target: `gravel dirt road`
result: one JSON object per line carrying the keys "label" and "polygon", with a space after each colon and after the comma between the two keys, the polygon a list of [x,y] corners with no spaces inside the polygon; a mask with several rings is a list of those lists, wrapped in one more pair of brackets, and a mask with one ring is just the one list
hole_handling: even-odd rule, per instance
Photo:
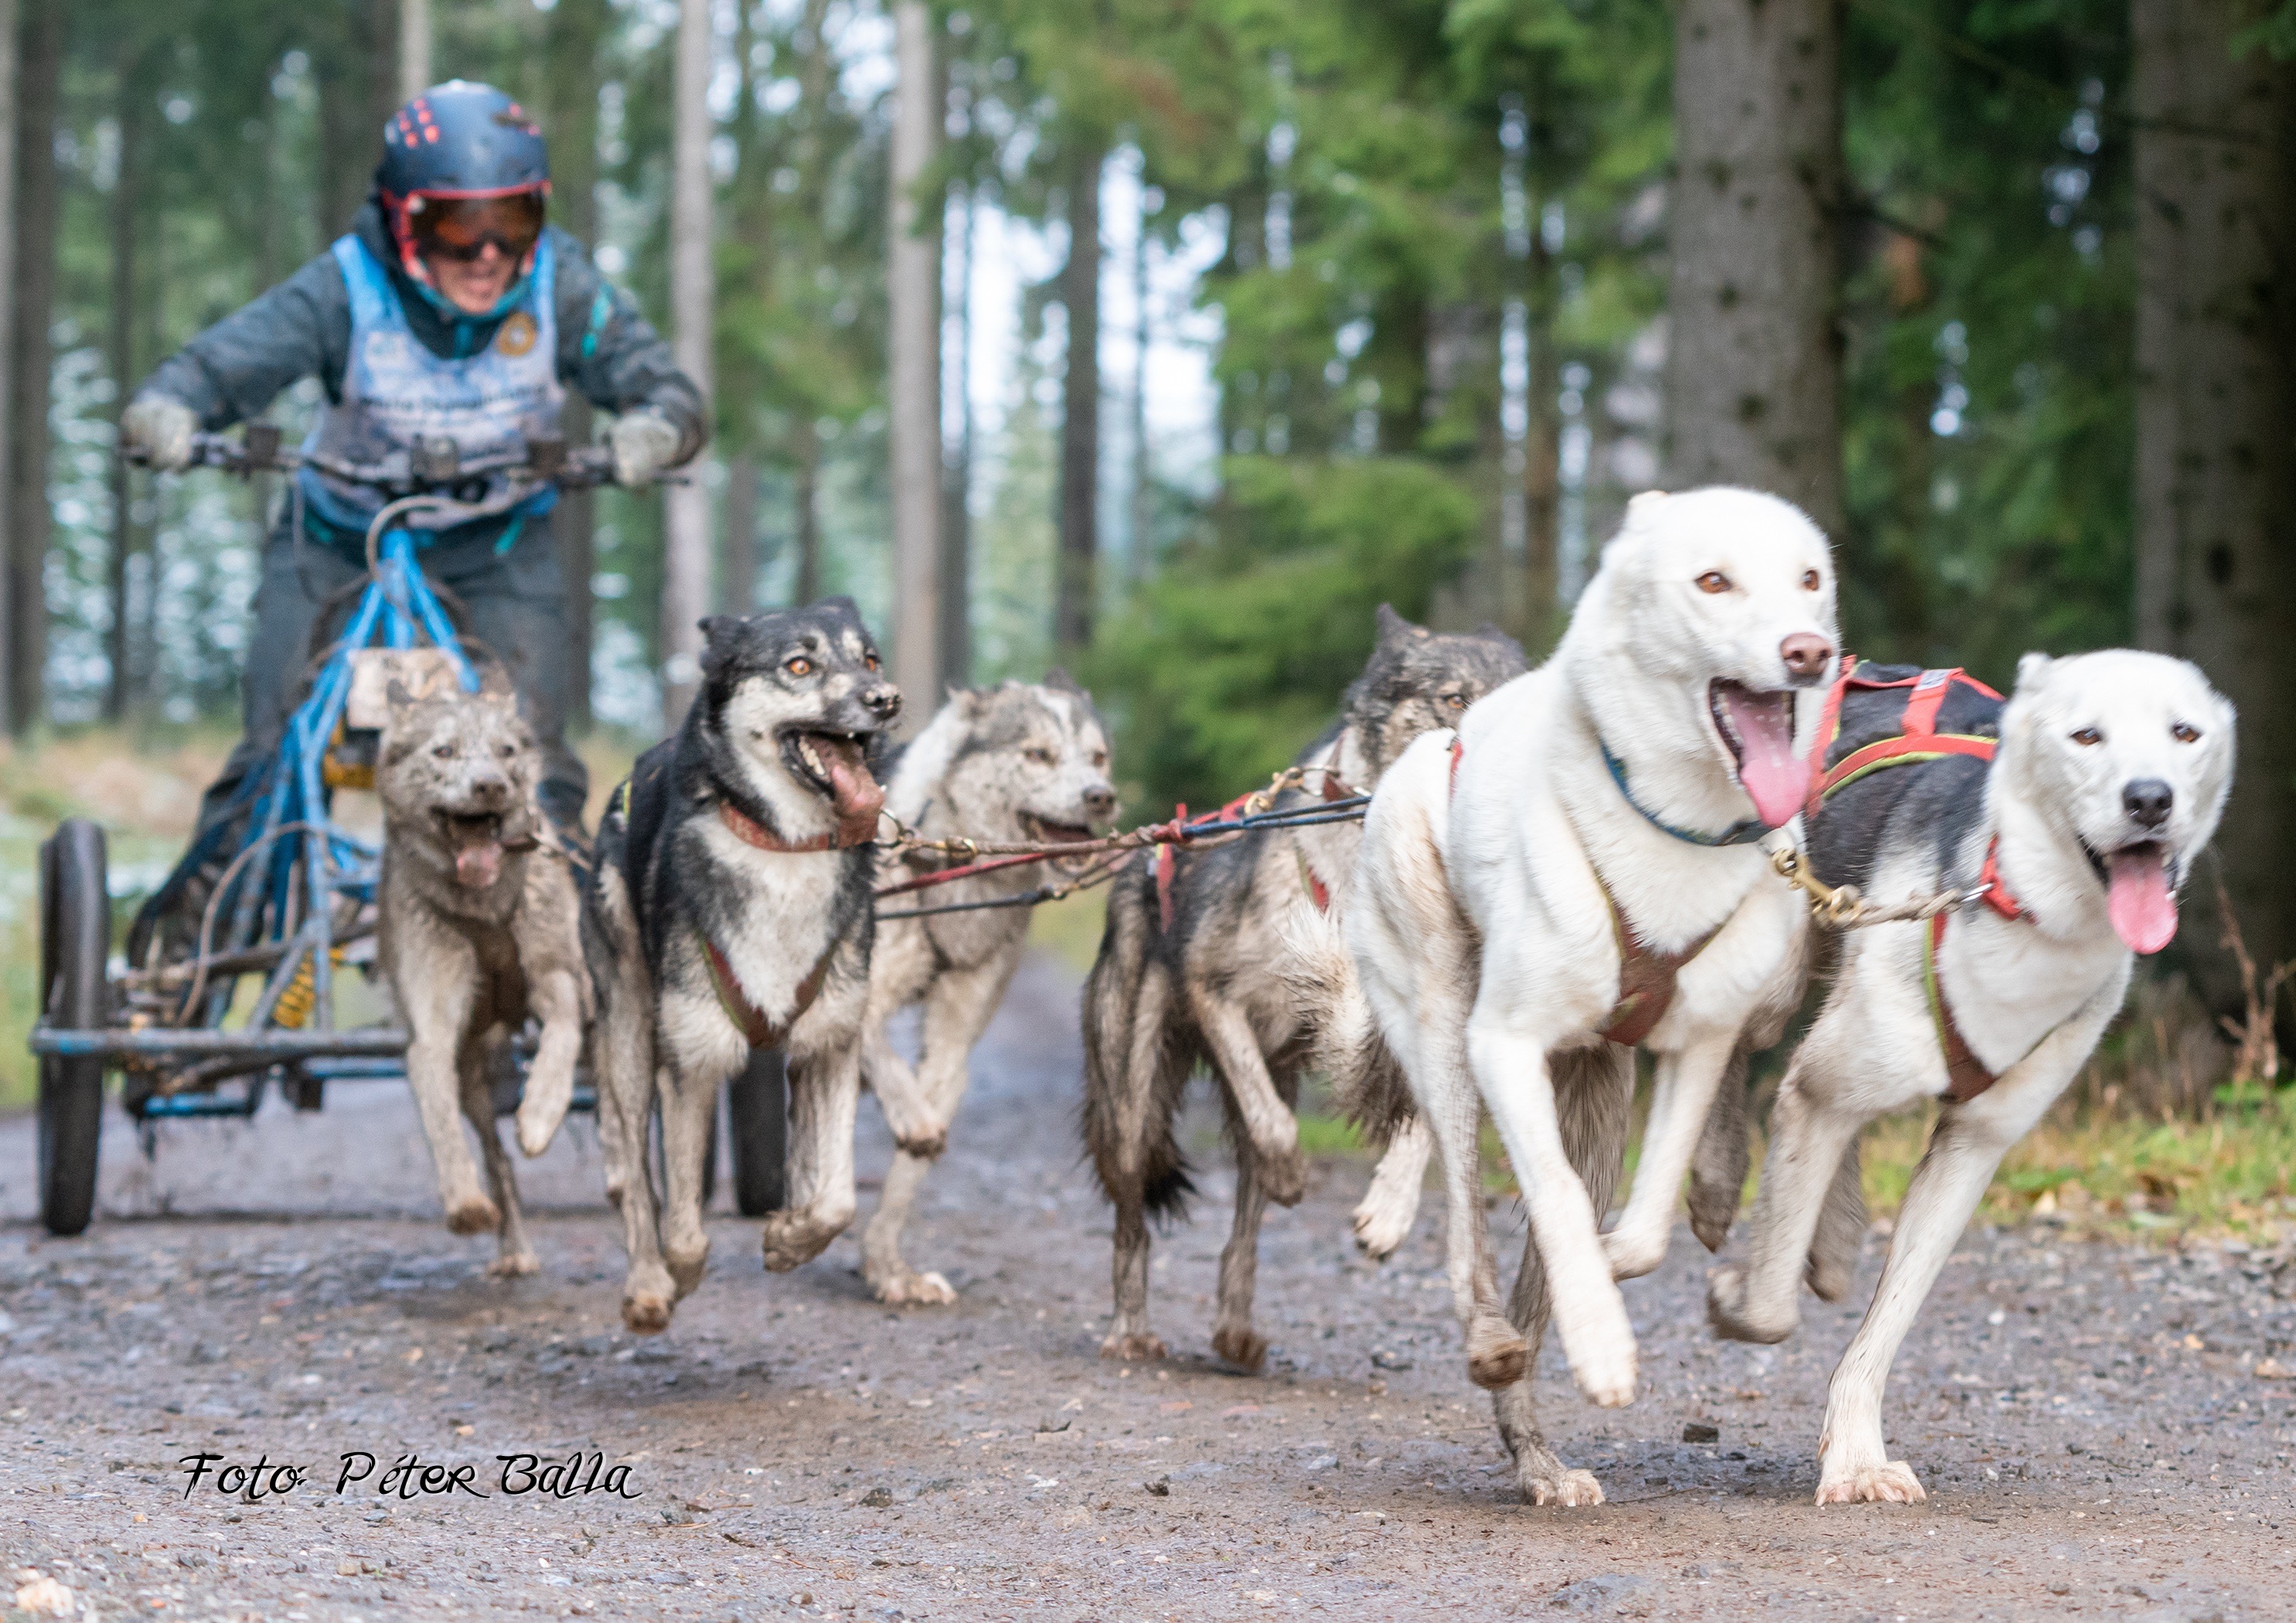
{"label": "gravel dirt road", "polygon": [[[1077,1156],[1074,979],[1033,958],[974,1063],[976,1083],[913,1234],[911,1260],[946,1270],[964,1294],[955,1307],[889,1311],[866,1298],[850,1236],[792,1276],[764,1275],[752,1223],[718,1221],[712,1273],[664,1338],[634,1340],[619,1325],[619,1248],[602,1202],[587,1122],[523,1171],[545,1271],[510,1284],[483,1275],[488,1247],[444,1232],[413,1111],[397,1086],[341,1087],[321,1115],[171,1127],[148,1163],[122,1119],[106,1143],[102,1217],[85,1239],[51,1242],[30,1222],[31,1123],[0,1121],[0,1608],[77,1604],[79,1616],[310,1619],[541,1617],[1153,1619],[1582,1616],[1861,1619],[2296,1617],[2295,1387],[2296,1269],[2284,1255],[2068,1243],[2048,1226],[1968,1236],[1898,1365],[1887,1422],[1931,1494],[1922,1507],[1812,1507],[1823,1384],[1857,1316],[1812,1302],[1802,1335],[1775,1349],[1717,1344],[1702,1326],[1706,1257],[1685,1233],[1662,1272],[1626,1287],[1644,1348],[1644,1395],[1623,1412],[1587,1407],[1547,1352],[1550,1430],[1611,1495],[1599,1511],[1534,1510],[1512,1502],[1485,1399],[1466,1384],[1431,1207],[1398,1258],[1376,1267],[1352,1254],[1345,1220],[1368,1166],[1329,1162],[1299,1209],[1272,1215],[1263,1249],[1261,1322],[1275,1348],[1264,1375],[1224,1372],[1206,1345],[1227,1184],[1216,1152],[1199,1217],[1159,1243],[1152,1299],[1169,1363],[1119,1366],[1095,1354],[1107,1305],[1108,1217]],[[587,1494],[504,1493],[500,1455],[603,1456]],[[223,1465],[293,1463],[308,1480],[256,1499],[191,1481],[180,1461],[204,1453]],[[402,1455],[475,1488],[404,1497],[377,1490]],[[864,1173],[883,1167],[890,1146],[865,1106]],[[373,1473],[336,1492],[342,1455],[373,1455]]]}

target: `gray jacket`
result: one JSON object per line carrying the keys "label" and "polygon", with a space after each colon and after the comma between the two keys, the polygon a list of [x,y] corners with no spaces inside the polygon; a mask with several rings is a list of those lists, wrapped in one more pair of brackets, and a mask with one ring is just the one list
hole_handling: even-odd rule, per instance
{"label": "gray jacket", "polygon": [[[162,395],[192,407],[210,432],[260,414],[282,389],[306,376],[317,376],[331,402],[340,404],[351,331],[350,300],[341,271],[331,254],[323,252],[283,282],[196,336],[159,366],[137,392]],[[668,347],[626,292],[605,280],[576,239],[553,226],[559,378],[603,409],[617,413],[652,406],[676,425],[682,436],[679,461],[699,451],[708,434],[699,389],[676,367]],[[388,270],[414,336],[434,354],[447,358],[480,353],[492,340],[499,323],[448,312],[402,274],[377,206],[368,203],[352,227]]]}

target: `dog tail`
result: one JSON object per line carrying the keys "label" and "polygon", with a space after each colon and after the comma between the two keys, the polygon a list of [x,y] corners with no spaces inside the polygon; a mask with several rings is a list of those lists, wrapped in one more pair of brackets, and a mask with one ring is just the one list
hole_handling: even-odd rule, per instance
{"label": "dog tail", "polygon": [[1154,901],[1144,860],[1122,874],[1111,889],[1103,941],[1084,990],[1082,1026],[1085,1054],[1085,1088],[1081,1122],[1086,1145],[1104,1193],[1115,1204],[1136,1198],[1145,1213],[1160,1222],[1183,1217],[1195,1187],[1174,1129],[1193,1056],[1174,1044],[1160,988],[1148,984],[1162,971],[1155,961]]}
{"label": "dog tail", "polygon": [[1404,1070],[1382,1036],[1338,922],[1326,914],[1296,910],[1284,932],[1284,961],[1281,971],[1308,1040],[1308,1065],[1327,1076],[1335,1104],[1374,1143],[1384,1145],[1416,1112]]}

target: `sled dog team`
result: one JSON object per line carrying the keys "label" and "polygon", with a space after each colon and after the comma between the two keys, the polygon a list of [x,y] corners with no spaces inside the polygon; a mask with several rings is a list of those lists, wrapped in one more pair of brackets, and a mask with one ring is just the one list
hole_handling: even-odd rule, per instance
{"label": "sled dog team", "polygon": [[[1161,1357],[1148,1316],[1149,1217],[1177,1214],[1193,1190],[1174,1121],[1197,1068],[1216,1078],[1238,1168],[1211,1342],[1223,1359],[1256,1371],[1268,1345],[1251,1323],[1258,1236],[1267,1203],[1295,1204],[1307,1185],[1294,1111],[1301,1075],[1315,1068],[1385,1152],[1353,1222],[1358,1245],[1383,1258],[1410,1232],[1431,1155],[1446,1193],[1448,1274],[1472,1381],[1489,1389],[1521,1496],[1537,1504],[1598,1504],[1602,1488],[1546,1447],[1530,1384],[1550,1317],[1578,1389],[1603,1406],[1635,1398],[1637,1351],[1618,1283],[1660,1265],[1686,1179],[1693,1231],[1720,1250],[1747,1172],[1746,1059],[1778,1041],[1814,978],[1826,989],[1779,1087],[1744,1261],[1714,1274],[1708,1315],[1722,1336],[1776,1342],[1795,1329],[1800,1282],[1831,1301],[1849,1289],[1864,1224],[1856,1141],[1868,1121],[1929,1098],[1943,1102],[1871,1307],[1833,1377],[1820,1439],[1819,1502],[1921,1499],[1916,1475],[1885,1448],[1881,1396],[1895,1353],[1999,1161],[2079,1070],[2122,1000],[2133,962],[2175,935],[2178,891],[2218,819],[2232,776],[2234,712],[2187,662],[2128,650],[2023,660],[2006,699],[1957,671],[1863,666],[1841,651],[1826,538],[1789,504],[1741,489],[1636,496],[1552,658],[1537,669],[1496,630],[1439,635],[1382,609],[1374,653],[1275,801],[1281,810],[1369,795],[1368,816],[1139,854],[1118,874],[1084,1004],[1086,1146],[1115,1214],[1110,1357]],[[711,620],[690,711],[614,792],[589,860],[566,850],[535,807],[536,747],[507,692],[394,696],[379,779],[387,820],[381,959],[410,1030],[408,1072],[455,1233],[497,1232],[501,1273],[533,1270],[490,1091],[499,1045],[532,1018],[540,1031],[515,1129],[527,1155],[546,1148],[566,1110],[586,1021],[608,1181],[628,1249],[625,1322],[659,1332],[706,1266],[703,1184],[719,1089],[763,1046],[789,1055],[788,1203],[764,1221],[766,1266],[784,1272],[816,1257],[856,1217],[853,1133],[861,1089],[875,1092],[899,1148],[862,1243],[864,1276],[885,1302],[950,1302],[947,1280],[904,1258],[901,1229],[964,1090],[967,1061],[1020,960],[1027,908],[916,909],[1021,896],[1043,881],[1026,867],[964,877],[877,913],[872,890],[932,866],[877,843],[883,813],[925,837],[1059,844],[1105,834],[1117,815],[1105,727],[1067,676],[955,693],[906,748],[890,739],[903,701],[849,602]],[[1487,1116],[1519,1176],[1530,1230],[1511,1294],[1502,1300],[1477,1160]],[[1821,881],[1881,903],[1951,895],[1930,917],[1824,930],[1770,860],[1792,847]],[[1623,1168],[1638,1046],[1655,1066],[1644,1148],[1617,1222],[1603,1230]],[[912,1066],[886,1037],[892,1013],[922,1004],[921,1055]],[[477,1129],[489,1186],[481,1192],[461,1120]]]}

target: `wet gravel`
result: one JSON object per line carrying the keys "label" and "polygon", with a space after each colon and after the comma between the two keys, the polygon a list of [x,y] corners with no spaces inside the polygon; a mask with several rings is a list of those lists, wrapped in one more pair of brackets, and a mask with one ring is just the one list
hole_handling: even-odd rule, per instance
{"label": "wet gravel", "polygon": [[[394,1086],[343,1087],[320,1115],[169,1127],[148,1160],[123,1119],[107,1138],[102,1217],[83,1240],[47,1241],[30,1221],[31,1122],[0,1121],[0,1612],[71,1601],[82,1616],[311,1619],[540,1617],[1164,1619],[1564,1616],[2257,1619],[2296,1616],[2296,1270],[2284,1254],[2071,1242],[2052,1227],[1970,1234],[1900,1360],[1887,1414],[1891,1442],[1931,1490],[1924,1506],[1812,1507],[1824,1382],[1857,1316],[1809,1300],[1802,1335],[1773,1349],[1716,1343],[1702,1326],[1706,1257],[1684,1233],[1663,1270],[1626,1288],[1644,1347],[1644,1395],[1623,1412],[1583,1406],[1548,1351],[1548,1425],[1566,1457],[1597,1472],[1612,1501],[1597,1511],[1533,1510],[1513,1502],[1485,1401],[1465,1383],[1432,1208],[1397,1259],[1377,1267],[1353,1256],[1345,1218],[1369,1167],[1329,1162],[1300,1209],[1271,1216],[1263,1249],[1261,1325],[1275,1345],[1264,1375],[1224,1371],[1207,1346],[1226,1185],[1215,1152],[1200,1214],[1158,1245],[1154,1317],[1175,1356],[1160,1366],[1103,1363],[1109,1222],[1076,1151],[1074,981],[1032,960],[974,1064],[978,1082],[913,1231],[911,1260],[946,1270],[964,1295],[955,1307],[890,1311],[867,1299],[851,1237],[791,1276],[764,1275],[752,1223],[718,1221],[714,1271],[665,1337],[641,1341],[619,1327],[619,1258],[586,1122],[524,1171],[545,1273],[507,1284],[484,1276],[487,1246],[444,1232],[411,1108]],[[261,1463],[306,1473],[283,1494],[275,1470],[219,1489],[213,1472]],[[882,1168],[890,1144],[868,1120],[864,1171]],[[337,1490],[346,1455],[374,1465]]]}

